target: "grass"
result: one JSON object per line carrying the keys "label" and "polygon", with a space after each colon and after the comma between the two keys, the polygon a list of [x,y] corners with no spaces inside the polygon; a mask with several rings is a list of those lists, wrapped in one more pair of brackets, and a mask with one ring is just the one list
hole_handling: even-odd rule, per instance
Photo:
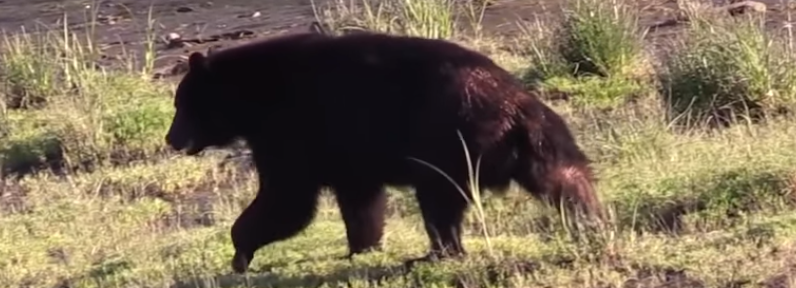
{"label": "grass", "polygon": [[531,86],[541,86],[547,90],[571,94],[573,104],[580,106],[611,108],[622,105],[646,92],[645,85],[648,80],[651,68],[642,41],[644,35],[638,25],[635,11],[628,1],[574,0],[570,7],[565,8],[563,20],[549,27],[551,23],[532,25],[524,22],[522,26],[525,35],[532,40],[529,44],[530,64],[525,68],[522,77]]}
{"label": "grass", "polygon": [[[336,205],[328,192],[323,196],[315,222],[297,237],[259,250],[248,275],[232,275],[228,262],[233,253],[228,227],[252,198],[258,184],[252,172],[214,152],[202,158],[176,156],[163,149],[163,136],[171,120],[173,84],[148,80],[157,52],[152,42],[156,21],[148,18],[145,59],[138,68],[132,59],[115,69],[97,69],[94,63],[99,54],[93,38],[64,29],[37,33],[4,34],[1,54],[0,157],[0,287],[341,287],[665,287],[727,287],[792,285],[796,217],[792,212],[796,199],[796,121],[781,111],[793,105],[793,82],[787,38],[763,31],[754,19],[698,18],[685,32],[683,40],[672,44],[672,57],[653,66],[633,10],[619,2],[580,0],[567,7],[570,15],[555,23],[518,23],[524,32],[513,40],[490,36],[480,28],[481,2],[462,3],[397,0],[362,6],[341,0],[316,9],[318,18],[337,34],[351,26],[386,32],[449,39],[486,53],[533,88],[568,95],[567,101],[546,101],[565,116],[581,146],[595,162],[599,192],[613,219],[610,228],[585,239],[570,237],[554,209],[541,205],[514,186],[504,198],[479,190],[465,224],[465,244],[471,255],[463,261],[424,265],[405,272],[400,261],[426,252],[428,245],[415,199],[407,190],[391,186],[385,251],[358,256],[352,262],[336,259],[346,253],[345,231]],[[741,97],[766,115],[755,121],[729,121],[719,129],[703,116],[726,107],[745,113],[734,100]],[[471,177],[477,181],[478,159],[464,154],[472,164]],[[680,119],[692,119],[683,127]]]}
{"label": "grass", "polygon": [[[786,68],[795,60],[786,38],[768,35],[762,31],[763,27],[760,17],[737,19],[713,15],[714,20],[696,17],[689,28],[691,33],[682,43],[683,49],[676,51],[671,60],[663,64],[670,73],[663,74],[661,88],[671,109],[672,117],[684,125],[722,125],[729,122],[746,121],[754,121],[792,110],[796,79],[790,68]],[[697,7],[690,9],[690,15],[699,13]]]}
{"label": "grass", "polygon": [[379,2],[374,8],[374,3],[368,0],[356,1],[337,0],[331,4],[337,9],[322,9],[322,13],[318,13],[316,8],[316,17],[320,16],[321,20],[331,28],[332,32],[343,31],[349,29],[372,30],[387,33],[395,33],[430,38],[446,39],[453,36],[457,28],[454,19],[453,0],[435,0],[427,1],[407,0]]}

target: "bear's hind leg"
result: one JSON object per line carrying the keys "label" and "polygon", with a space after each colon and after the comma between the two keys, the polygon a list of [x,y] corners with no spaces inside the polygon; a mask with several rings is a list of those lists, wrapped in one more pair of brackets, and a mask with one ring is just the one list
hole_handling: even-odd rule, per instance
{"label": "bear's hind leg", "polygon": [[369,251],[377,251],[381,249],[381,244],[385,223],[385,213],[387,202],[387,197],[386,192],[380,183],[357,183],[359,184],[341,185],[335,187],[335,193],[345,225],[349,248],[349,254],[345,257],[348,258],[356,254],[365,253]]}

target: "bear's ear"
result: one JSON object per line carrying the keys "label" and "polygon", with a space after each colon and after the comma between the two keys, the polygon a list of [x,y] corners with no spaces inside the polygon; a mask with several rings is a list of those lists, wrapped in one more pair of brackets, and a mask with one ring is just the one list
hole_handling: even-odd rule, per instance
{"label": "bear's ear", "polygon": [[204,71],[206,68],[206,57],[200,52],[195,52],[190,55],[188,60],[189,68],[190,71]]}

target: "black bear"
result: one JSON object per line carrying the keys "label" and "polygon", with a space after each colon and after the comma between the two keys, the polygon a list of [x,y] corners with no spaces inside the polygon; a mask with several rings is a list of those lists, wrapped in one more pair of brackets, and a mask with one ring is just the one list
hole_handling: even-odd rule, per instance
{"label": "black bear", "polygon": [[483,55],[447,41],[369,33],[334,37],[316,33],[305,33],[280,37],[219,51],[207,56],[197,52],[189,56],[189,70],[177,87],[174,104],[177,110],[165,140],[174,149],[193,156],[209,147],[222,147],[242,138],[250,148],[261,186],[256,196],[230,229],[236,251],[232,264],[234,271],[244,273],[258,248],[293,236],[306,227],[314,217],[321,187],[332,187],[345,223],[350,255],[381,248],[386,200],[384,185],[414,186],[431,245],[431,253],[411,261],[438,259],[466,254],[461,242],[461,223],[469,202],[445,176],[425,164],[430,164],[441,170],[461,187],[468,187],[468,165],[463,148],[463,141],[474,161],[480,157],[480,188],[504,189],[513,179],[535,196],[574,211],[585,212],[596,220],[603,220],[589,160],[579,148],[563,119],[522,86],[516,78]]}

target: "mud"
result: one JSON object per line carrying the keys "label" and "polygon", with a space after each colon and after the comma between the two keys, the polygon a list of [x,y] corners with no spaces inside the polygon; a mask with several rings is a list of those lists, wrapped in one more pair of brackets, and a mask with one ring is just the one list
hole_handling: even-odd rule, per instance
{"label": "mud", "polygon": [[[312,0],[226,0],[222,1],[168,0],[141,1],[137,0],[0,0],[0,29],[12,32],[20,31],[24,25],[26,31],[40,30],[45,27],[59,29],[63,27],[65,14],[67,20],[66,24],[75,32],[93,31],[96,40],[108,58],[114,59],[124,51],[141,56],[147,28],[148,13],[152,7],[152,17],[157,20],[157,36],[163,40],[158,45],[157,73],[165,75],[180,74],[181,67],[177,65],[191,51],[205,51],[209,48],[227,47],[251,40],[280,34],[308,31],[314,18]],[[483,21],[486,33],[508,35],[520,31],[516,24],[517,20],[530,21],[560,16],[563,0],[498,0],[486,10]],[[674,0],[640,0],[634,2],[641,13],[640,26],[653,27],[673,18],[676,5]],[[650,30],[647,36],[649,45],[658,47],[680,31],[677,23],[668,23],[673,25],[664,25]],[[768,7],[768,22],[771,29],[781,29],[787,19],[784,7],[779,0],[762,0]],[[192,39],[183,47],[170,47],[166,38],[169,33],[177,33],[184,39]],[[314,0],[317,7],[328,4],[330,0]],[[711,0],[721,6],[725,0]],[[97,21],[90,21],[93,14]]]}

